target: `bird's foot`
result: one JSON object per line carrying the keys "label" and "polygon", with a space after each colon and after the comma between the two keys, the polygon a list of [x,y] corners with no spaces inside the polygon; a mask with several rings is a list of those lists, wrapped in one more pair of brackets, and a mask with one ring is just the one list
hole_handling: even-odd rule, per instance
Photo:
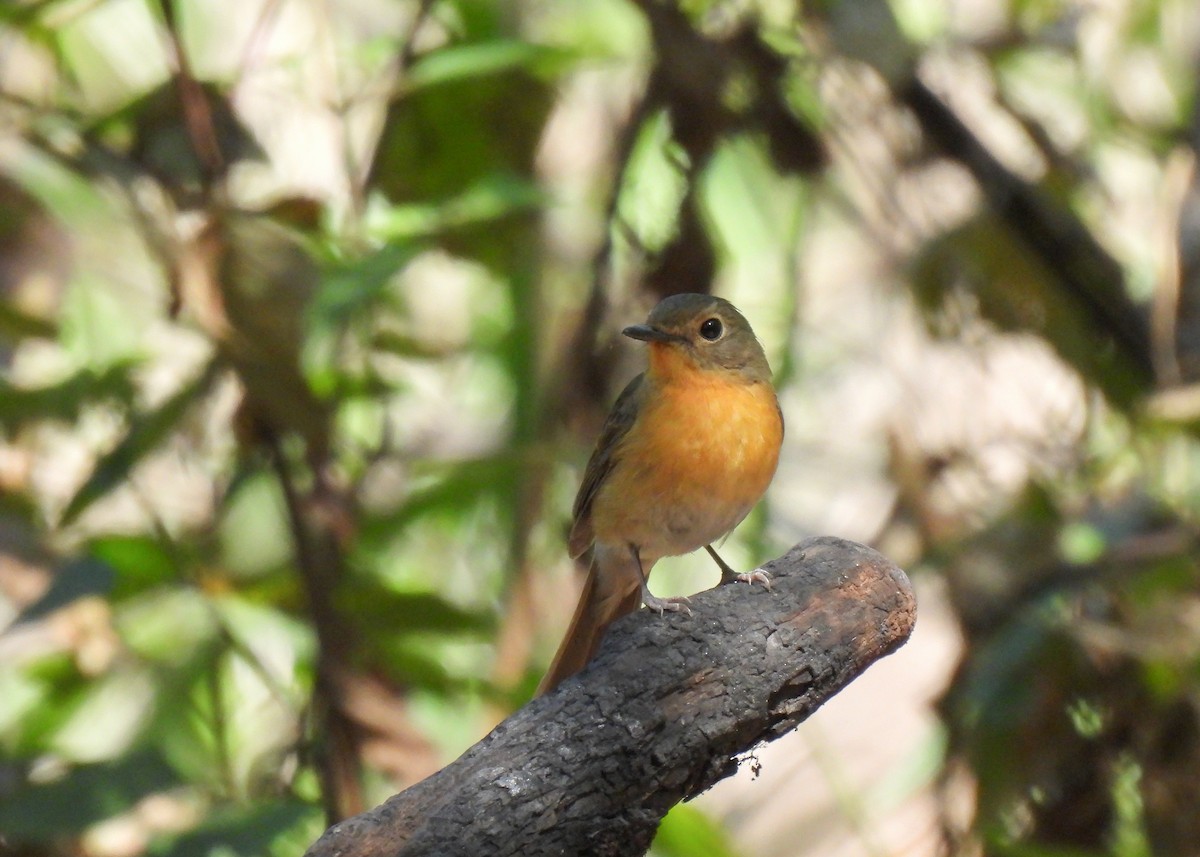
{"label": "bird's foot", "polygon": [[745,573],[736,573],[731,570],[726,574],[723,569],[721,584],[724,585],[733,583],[760,584],[768,591],[772,590],[771,578],[769,573],[761,569],[756,569]]}
{"label": "bird's foot", "polygon": [[660,598],[644,590],[642,594],[643,605],[662,616],[666,612],[678,612],[691,615],[692,611],[688,604],[690,599],[684,596]]}

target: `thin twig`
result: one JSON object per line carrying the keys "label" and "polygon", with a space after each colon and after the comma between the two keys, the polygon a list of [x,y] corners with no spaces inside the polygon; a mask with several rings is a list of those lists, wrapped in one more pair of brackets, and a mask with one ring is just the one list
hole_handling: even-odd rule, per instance
{"label": "thin twig", "polygon": [[[332,603],[332,589],[340,573],[341,558],[326,534],[315,533],[305,512],[306,501],[299,491],[278,439],[271,437],[267,448],[283,494],[292,532],[296,564],[305,587],[318,645],[316,679],[313,691],[313,708],[317,728],[323,732],[323,750],[315,754],[315,765],[321,785],[322,800],[327,820],[331,823],[361,810],[366,803],[362,788],[362,768],[357,746],[355,725],[340,705],[339,685],[346,652],[351,643],[350,631],[340,619]],[[326,551],[318,546],[325,543]]]}
{"label": "thin twig", "polygon": [[407,30],[401,40],[401,48],[398,54],[396,71],[398,76],[404,75],[412,65],[416,55],[416,45],[417,37],[428,17],[436,0],[420,0],[420,1]]}
{"label": "thin twig", "polygon": [[187,135],[201,168],[203,199],[209,200],[216,183],[224,173],[225,165],[209,102],[202,86],[193,73],[189,58],[179,33],[173,5],[169,0],[159,0],[166,25],[169,49],[176,69],[176,82]]}

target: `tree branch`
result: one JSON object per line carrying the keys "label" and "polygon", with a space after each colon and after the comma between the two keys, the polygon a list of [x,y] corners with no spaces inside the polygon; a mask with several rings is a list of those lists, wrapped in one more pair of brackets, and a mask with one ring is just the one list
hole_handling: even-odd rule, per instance
{"label": "tree branch", "polygon": [[915,621],[916,602],[905,574],[877,552],[858,544],[830,537],[808,539],[765,567],[773,576],[773,590],[734,584],[705,591],[692,599],[693,615],[657,616],[644,609],[615,623],[590,666],[547,696],[533,700],[449,766],[372,810],[329,828],[306,857],[399,857],[403,855],[643,855],[667,810],[735,772],[742,754],[790,731],[871,664],[906,642]]}
{"label": "tree branch", "polygon": [[1140,383],[1149,388],[1155,376],[1150,331],[1146,312],[1129,298],[1120,264],[1107,252],[1083,222],[1067,208],[1054,205],[1046,193],[1015,175],[975,136],[957,114],[914,74],[902,85],[893,88],[898,98],[912,111],[927,138],[971,173],[989,204],[1009,229],[1037,256],[1099,330],[1111,336],[1112,346],[1125,358]]}

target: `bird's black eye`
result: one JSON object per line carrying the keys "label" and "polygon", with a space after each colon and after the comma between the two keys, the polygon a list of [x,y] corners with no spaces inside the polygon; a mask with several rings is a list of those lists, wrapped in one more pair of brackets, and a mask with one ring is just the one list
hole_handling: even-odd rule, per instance
{"label": "bird's black eye", "polygon": [[721,321],[717,318],[709,318],[702,323],[700,327],[700,335],[705,339],[709,341],[715,341],[720,337],[723,331],[723,327]]}

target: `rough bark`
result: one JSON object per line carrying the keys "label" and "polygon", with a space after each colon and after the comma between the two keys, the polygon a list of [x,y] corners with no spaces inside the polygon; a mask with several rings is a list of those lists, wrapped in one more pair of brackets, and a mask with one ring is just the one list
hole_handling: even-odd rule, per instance
{"label": "rough bark", "polygon": [[737,584],[706,591],[691,599],[692,615],[669,614],[661,618],[644,609],[615,623],[590,666],[548,695],[531,701],[449,766],[374,809],[331,827],[309,850],[308,857],[374,857],[406,855],[639,855],[645,853],[664,814],[677,802],[695,796],[737,769],[740,759],[755,746],[789,732],[872,663],[905,643],[915,622],[915,599],[905,574],[877,552],[853,542],[824,537],[807,540],[765,567],[773,576],[773,590]]}

